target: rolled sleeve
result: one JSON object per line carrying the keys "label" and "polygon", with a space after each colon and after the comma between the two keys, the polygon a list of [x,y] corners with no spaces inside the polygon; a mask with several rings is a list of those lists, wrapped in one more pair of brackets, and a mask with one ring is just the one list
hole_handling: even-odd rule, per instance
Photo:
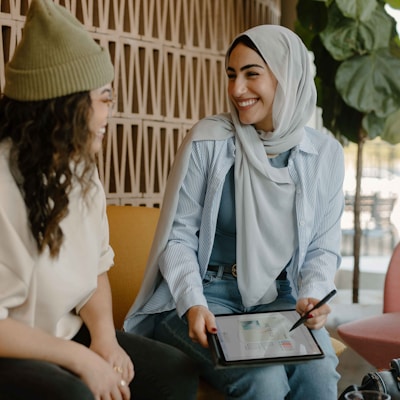
{"label": "rolled sleeve", "polygon": [[178,315],[181,316],[185,314],[189,308],[195,305],[201,305],[208,307],[207,302],[203,293],[203,288],[197,259],[195,253],[192,253],[185,245],[179,244],[173,244],[168,246],[161,256],[159,262],[160,270],[168,284],[170,290],[173,296],[175,302]]}

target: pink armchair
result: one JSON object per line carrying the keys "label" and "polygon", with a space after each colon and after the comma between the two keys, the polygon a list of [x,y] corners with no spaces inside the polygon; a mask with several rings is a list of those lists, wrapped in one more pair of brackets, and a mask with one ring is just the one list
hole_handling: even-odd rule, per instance
{"label": "pink armchair", "polygon": [[383,306],[383,313],[380,315],[348,322],[339,326],[338,331],[339,336],[355,351],[367,361],[378,369],[387,369],[392,358],[400,358],[400,242],[395,248],[392,255],[385,278]]}

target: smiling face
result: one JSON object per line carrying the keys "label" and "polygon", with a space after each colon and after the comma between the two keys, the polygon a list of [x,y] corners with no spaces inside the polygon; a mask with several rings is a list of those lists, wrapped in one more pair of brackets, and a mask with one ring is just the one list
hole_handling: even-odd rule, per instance
{"label": "smiling face", "polygon": [[231,52],[228,61],[227,70],[228,80],[228,94],[238,112],[241,123],[246,124],[253,124],[257,130],[262,130],[266,132],[273,131],[272,107],[277,85],[277,80],[268,66],[257,52],[240,42]]}
{"label": "smiling face", "polygon": [[90,91],[90,95],[92,103],[92,113],[89,122],[89,128],[93,136],[93,140],[91,149],[94,154],[100,151],[102,145],[102,141],[106,132],[106,128],[111,106],[113,105],[113,94],[111,84],[108,84],[100,88]]}

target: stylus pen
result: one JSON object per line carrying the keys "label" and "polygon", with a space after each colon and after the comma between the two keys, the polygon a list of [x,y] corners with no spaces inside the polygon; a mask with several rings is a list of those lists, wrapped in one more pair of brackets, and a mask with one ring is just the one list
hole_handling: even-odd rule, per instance
{"label": "stylus pen", "polygon": [[316,309],[317,309],[323,305],[328,301],[335,295],[337,291],[334,289],[319,302],[310,310],[297,321],[292,327],[289,331],[289,332],[293,330],[302,324],[307,321],[309,314]]}

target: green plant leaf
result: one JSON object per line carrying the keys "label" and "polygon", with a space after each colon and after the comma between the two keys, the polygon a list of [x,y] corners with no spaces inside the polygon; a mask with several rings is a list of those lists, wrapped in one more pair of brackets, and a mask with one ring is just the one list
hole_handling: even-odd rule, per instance
{"label": "green plant leaf", "polygon": [[396,9],[400,9],[400,0],[386,0],[386,3],[391,6],[391,7]]}
{"label": "green plant leaf", "polygon": [[400,58],[400,38],[399,36],[395,36],[391,41],[389,46],[391,54],[398,58]]}
{"label": "green plant leaf", "polygon": [[343,102],[344,103],[340,103],[340,107],[337,107],[336,114],[335,123],[334,128],[335,126],[334,132],[343,136],[355,143],[359,142],[358,134],[361,124],[363,114],[352,108],[347,105]]}
{"label": "green plant leaf", "polygon": [[367,113],[374,111],[378,117],[385,117],[400,107],[400,59],[393,57],[387,48],[372,54],[361,56],[356,56],[349,60],[345,61],[339,66],[335,79],[335,84],[338,91],[349,106],[353,107],[362,112]]}
{"label": "green plant leaf", "polygon": [[298,20],[296,20],[294,24],[294,30],[300,37],[304,43],[306,47],[310,50],[311,48],[311,44],[316,35],[315,33],[307,29],[301,24],[300,24]]}
{"label": "green plant leaf", "polygon": [[322,118],[324,127],[334,134],[337,137],[344,137],[353,142],[357,143],[359,130],[360,130],[363,114],[355,109],[348,106],[341,97],[334,86],[330,84],[326,84],[317,77],[316,82],[318,97],[317,105],[322,109]]}
{"label": "green plant leaf", "polygon": [[297,17],[303,27],[308,30],[315,34],[321,32],[326,26],[328,18],[327,13],[327,8],[325,3],[319,1],[311,0],[299,0],[296,7]]}
{"label": "green plant leaf", "polygon": [[400,143],[400,109],[388,116],[385,122],[382,134],[381,133],[381,138],[391,144],[396,144]]}
{"label": "green plant leaf", "polygon": [[344,16],[350,18],[357,20],[366,21],[370,18],[377,6],[377,0],[355,0],[351,1],[347,0],[335,0],[338,7]]}
{"label": "green plant leaf", "polygon": [[317,71],[317,76],[321,78],[325,84],[329,84],[334,87],[335,83],[334,82],[337,69],[341,62],[334,60],[322,43],[319,35],[315,35],[311,44],[311,49],[314,55],[314,63],[316,67]]}
{"label": "green plant leaf", "polygon": [[345,17],[336,4],[332,4],[328,11],[328,24],[324,30],[320,35],[324,45],[331,54],[334,59],[341,61],[345,60],[357,54],[364,54],[383,47],[387,47],[390,39],[393,35],[394,20],[385,10],[382,4],[379,4],[374,10],[370,17],[367,21],[363,21]]}
{"label": "green plant leaf", "polygon": [[370,113],[365,115],[362,121],[362,126],[363,128],[367,133],[369,139],[372,140],[378,137],[382,134],[383,128],[385,122],[385,118],[379,117],[373,112]]}

